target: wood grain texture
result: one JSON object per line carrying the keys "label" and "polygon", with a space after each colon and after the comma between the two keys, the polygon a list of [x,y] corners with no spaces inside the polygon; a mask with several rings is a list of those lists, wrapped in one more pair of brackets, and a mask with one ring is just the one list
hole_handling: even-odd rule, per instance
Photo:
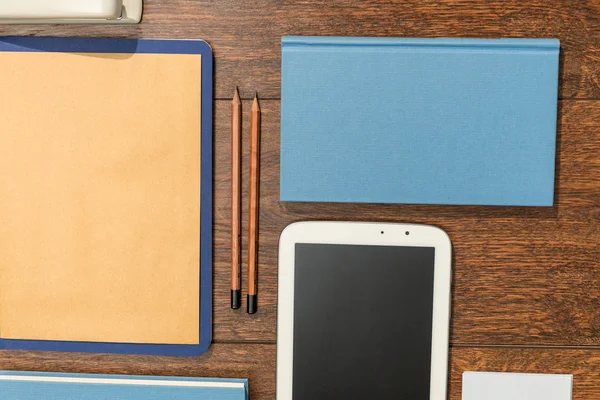
{"label": "wood grain texture", "polygon": [[488,348],[451,348],[450,359],[450,379],[449,400],[461,400],[462,372],[469,371],[508,372],[573,374],[573,395],[572,400],[594,400],[600,398],[600,386],[598,382],[598,376],[600,376],[600,352],[596,350],[572,349],[542,349],[536,348],[530,349],[520,348],[516,349]]}
{"label": "wood grain texture", "polygon": [[[206,355],[199,357],[160,357],[66,353],[5,351],[0,353],[0,370],[34,370],[38,371],[171,376],[242,377],[248,377],[250,381],[250,395],[253,400],[271,400],[275,399],[276,357],[276,346],[257,344],[214,344]],[[574,375],[574,385],[573,400],[594,400],[600,398],[600,386],[596,378],[600,375],[600,353],[596,350],[568,349],[540,349],[469,348],[455,347],[450,350],[449,400],[461,400],[462,372],[467,371],[494,371],[548,373],[566,373]]]}
{"label": "wood grain texture", "polygon": [[336,35],[359,36],[444,37],[555,37],[560,39],[562,48],[560,97],[565,98],[600,98],[600,3],[596,0],[368,0],[357,1],[337,0],[262,0],[250,1],[170,0],[146,0],[142,24],[135,26],[0,26],[0,35],[24,35],[167,38],[203,38],[214,48],[216,96],[223,99],[230,98],[233,86],[238,85],[244,98],[250,98],[257,89],[261,99],[280,97],[280,39],[282,35]]}
{"label": "wood grain texture", "polygon": [[276,358],[274,345],[222,344],[215,344],[201,357],[169,357],[68,353],[9,351],[0,351],[0,370],[12,370],[53,372],[116,374],[170,376],[248,378],[250,383],[250,398],[257,400],[275,398],[275,364]]}
{"label": "wood grain texture", "polygon": [[[275,399],[275,357],[278,236],[283,228],[291,222],[302,220],[363,220],[435,224],[447,230],[454,244],[454,270],[450,400],[460,400],[461,372],[468,370],[575,373],[574,400],[600,399],[600,312],[600,100],[600,72],[600,2],[596,0],[368,0],[258,0],[249,2],[196,0],[146,0],[143,24],[132,26],[0,26],[0,35],[157,38],[203,38],[213,47],[215,58],[215,96],[224,100],[215,102],[214,346],[202,357],[185,358],[19,352],[0,352],[0,369],[102,373],[237,377],[249,377],[253,400]],[[282,35],[333,35],[431,37],[555,37],[561,39],[560,97],[567,100],[559,102],[559,126],[555,207],[548,208],[349,204],[279,203],[280,40]],[[262,111],[259,237],[259,311],[254,316],[230,307],[231,239],[231,92],[237,84],[244,99],[250,99],[258,90]],[[249,127],[250,101],[243,102],[242,216],[248,215]],[[242,236],[242,264],[247,264],[247,235]],[[247,232],[248,220],[242,217],[242,232]],[[481,348],[482,344],[509,348]],[[246,294],[247,280],[241,280]]]}
{"label": "wood grain texture", "polygon": [[[279,234],[288,223],[301,220],[354,220],[423,223],[437,225],[449,233],[454,246],[453,307],[451,341],[456,344],[581,345],[600,345],[600,267],[600,118],[600,101],[560,101],[560,125],[558,151],[556,205],[549,208],[354,204],[279,203],[279,101],[262,101],[261,195],[259,245],[260,272],[259,281],[259,313],[254,317],[243,316],[228,309],[226,300],[228,295],[229,213],[228,190],[222,190],[228,177],[228,103],[218,101],[216,105],[215,260],[215,340],[275,342],[277,255]],[[243,165],[247,163],[247,147],[243,152]],[[243,255],[248,247],[243,238]],[[247,211],[247,203],[243,200],[243,212]],[[244,109],[249,109],[249,102],[245,102]],[[248,143],[247,134],[242,141]]]}
{"label": "wood grain texture", "polygon": [[[246,341],[264,343],[275,343],[277,283],[277,240],[264,241],[265,232],[270,232],[278,227],[277,222],[270,219],[271,207],[279,199],[279,101],[261,100],[260,194],[258,251],[259,273],[258,312],[253,315],[245,314],[245,303],[240,310],[231,310],[223,300],[229,296],[228,278],[224,279],[225,267],[229,265],[230,244],[229,176],[230,154],[228,137],[222,134],[228,131],[228,118],[229,109],[225,100],[215,102],[214,203],[214,279],[213,283],[214,311],[214,338],[216,342]],[[242,215],[247,217],[249,210],[249,191],[250,117],[251,101],[243,101],[242,158]],[[242,235],[242,265],[248,265],[248,235]],[[247,294],[247,270],[242,281],[243,294]],[[248,218],[242,218],[242,232],[248,232]],[[244,303],[247,297],[243,296]]]}

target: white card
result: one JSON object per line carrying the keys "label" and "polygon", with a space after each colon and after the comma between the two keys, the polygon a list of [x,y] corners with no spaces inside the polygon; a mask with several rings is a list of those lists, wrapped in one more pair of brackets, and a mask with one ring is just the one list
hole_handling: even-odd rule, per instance
{"label": "white card", "polygon": [[572,375],[545,374],[506,373],[494,372],[463,372],[462,400],[572,400]]}

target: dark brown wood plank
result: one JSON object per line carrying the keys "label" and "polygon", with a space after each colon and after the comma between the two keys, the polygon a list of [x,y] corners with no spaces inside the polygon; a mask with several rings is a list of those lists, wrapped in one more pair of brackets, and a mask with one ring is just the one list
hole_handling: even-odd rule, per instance
{"label": "dark brown wood plank", "polygon": [[250,341],[275,343],[277,288],[277,265],[273,261],[277,251],[277,245],[273,246],[273,241],[265,242],[265,232],[276,228],[279,224],[264,213],[279,199],[279,101],[261,101],[261,131],[259,223],[258,286],[258,296],[259,308],[257,314],[252,315],[246,314],[246,298],[248,283],[247,257],[248,253],[248,209],[250,168],[249,163],[249,155],[250,101],[243,101],[242,136],[242,268],[242,307],[238,310],[232,310],[228,301],[223,300],[230,298],[230,275],[231,241],[230,234],[231,208],[230,204],[231,194],[230,181],[231,177],[230,108],[230,101],[217,101],[215,111],[215,140],[214,161],[215,165],[214,202],[214,278],[213,286],[214,310],[214,340],[219,341]]}
{"label": "dark brown wood plank", "polygon": [[554,373],[573,374],[573,400],[590,400],[600,398],[600,382],[598,378],[600,374],[600,353],[596,350],[568,349],[504,349],[482,348],[451,348],[450,388],[449,400],[460,400],[462,393],[462,372],[468,371],[509,372],[542,373]]}
{"label": "dark brown wood plank", "polygon": [[[216,343],[203,357],[183,358],[19,352],[0,352],[0,369],[197,376],[250,377],[252,399],[273,399],[275,395],[275,348],[274,344],[276,323],[277,245],[279,232],[291,221],[326,219],[392,221],[436,224],[449,232],[454,244],[454,269],[452,343],[463,344],[600,346],[599,288],[600,186],[600,101],[561,101],[557,174],[556,206],[549,208],[468,207],[405,205],[284,204],[279,202],[279,101],[263,101],[263,125],[259,254],[259,314],[252,316],[229,309],[229,101],[216,102],[215,167],[215,224],[214,335]],[[561,98],[600,99],[600,3],[594,0],[490,0],[429,0],[299,1],[259,0],[252,2],[217,2],[205,0],[146,0],[144,22],[137,26],[0,26],[0,35],[189,38],[205,38],[215,51],[215,86],[217,98],[231,98],[234,85],[239,85],[243,98],[251,98],[256,90],[262,98],[280,98],[280,39],[283,34],[432,37],[436,36],[485,37],[557,37],[562,40],[560,94]],[[600,357],[595,350],[522,348],[452,348],[450,399],[460,400],[461,373],[465,370],[492,370],[575,373],[574,400],[598,398]],[[247,214],[248,136],[245,124],[243,213]],[[244,103],[244,124],[248,123],[249,102]],[[245,264],[247,244],[244,234],[243,252]],[[248,228],[243,218],[243,233]],[[222,342],[256,342],[231,344]]]}
{"label": "dark brown wood plank", "polygon": [[600,92],[600,28],[600,3],[594,0],[534,0],[525,2],[518,0],[363,0],[359,1],[329,0],[298,1],[294,0],[260,0],[243,2],[198,0],[146,0],[142,25],[133,26],[0,26],[0,35],[78,36],[152,38],[203,38],[213,46],[216,59],[216,94],[219,99],[231,96],[232,86],[239,85],[243,98],[250,98],[257,90],[262,98],[278,98],[280,94],[280,37],[286,35],[398,36],[403,37],[555,37],[561,39],[562,49],[560,97],[565,98],[600,98]]}
{"label": "dark brown wood plank", "polygon": [[72,353],[34,352],[16,351],[0,351],[0,370],[11,370],[53,372],[87,373],[140,375],[206,377],[248,378],[250,383],[250,397],[254,400],[275,399],[275,345],[237,345],[215,344],[201,357],[165,357]]}
{"label": "dark brown wood plank", "polygon": [[[216,104],[215,165],[215,300],[214,329],[216,341],[275,342],[278,237],[283,228],[291,222],[302,220],[355,220],[424,223],[440,226],[448,232],[454,244],[454,268],[452,342],[476,344],[565,345],[600,345],[600,288],[599,250],[600,234],[600,101],[564,101],[560,103],[560,126],[558,152],[558,175],[555,206],[548,208],[403,205],[292,203],[279,203],[279,101],[263,101],[260,226],[259,241],[259,312],[254,316],[229,309],[230,211],[230,126],[230,102],[219,100]],[[248,161],[248,127],[250,102],[244,101],[243,215],[247,215]],[[242,253],[245,266],[247,247],[244,234]],[[244,217],[242,232],[246,232],[247,221]],[[243,287],[247,275],[244,268]]]}
{"label": "dark brown wood plank", "polygon": [[[67,353],[5,351],[0,353],[0,370],[16,370],[58,372],[115,374],[173,376],[232,377],[250,378],[250,392],[252,400],[271,400],[275,399],[276,359],[276,346],[255,344],[214,344],[208,353],[200,357],[160,357]],[[473,348],[453,347],[450,355],[449,400],[461,400],[462,372],[467,371],[493,371],[574,374],[573,400],[588,400],[600,398],[600,382],[597,378],[600,373],[600,353],[596,350],[569,349]]]}

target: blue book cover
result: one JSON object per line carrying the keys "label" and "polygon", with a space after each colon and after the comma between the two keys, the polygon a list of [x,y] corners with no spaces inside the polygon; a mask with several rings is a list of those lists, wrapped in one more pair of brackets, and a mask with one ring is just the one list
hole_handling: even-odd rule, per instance
{"label": "blue book cover", "polygon": [[319,37],[284,37],[282,41],[281,172],[281,201],[288,201],[540,206],[553,206],[555,164],[559,41],[554,39],[419,39]]}
{"label": "blue book cover", "polygon": [[91,400],[248,400],[248,379],[187,378],[175,377],[76,374],[0,371],[0,397],[4,399],[19,400],[78,400],[82,399]]}

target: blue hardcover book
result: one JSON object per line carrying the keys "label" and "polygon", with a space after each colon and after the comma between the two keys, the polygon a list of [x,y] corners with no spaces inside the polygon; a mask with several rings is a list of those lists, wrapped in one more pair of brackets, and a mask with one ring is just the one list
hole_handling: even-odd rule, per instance
{"label": "blue hardcover book", "polygon": [[281,201],[398,203],[484,205],[553,206],[556,136],[559,41],[554,39],[419,39],[319,37],[284,37],[282,41],[281,168]]}
{"label": "blue hardcover book", "polygon": [[72,374],[0,371],[0,397],[4,399],[33,400],[45,399],[52,400],[168,400],[245,400],[249,399],[247,379],[188,378],[174,377]]}

